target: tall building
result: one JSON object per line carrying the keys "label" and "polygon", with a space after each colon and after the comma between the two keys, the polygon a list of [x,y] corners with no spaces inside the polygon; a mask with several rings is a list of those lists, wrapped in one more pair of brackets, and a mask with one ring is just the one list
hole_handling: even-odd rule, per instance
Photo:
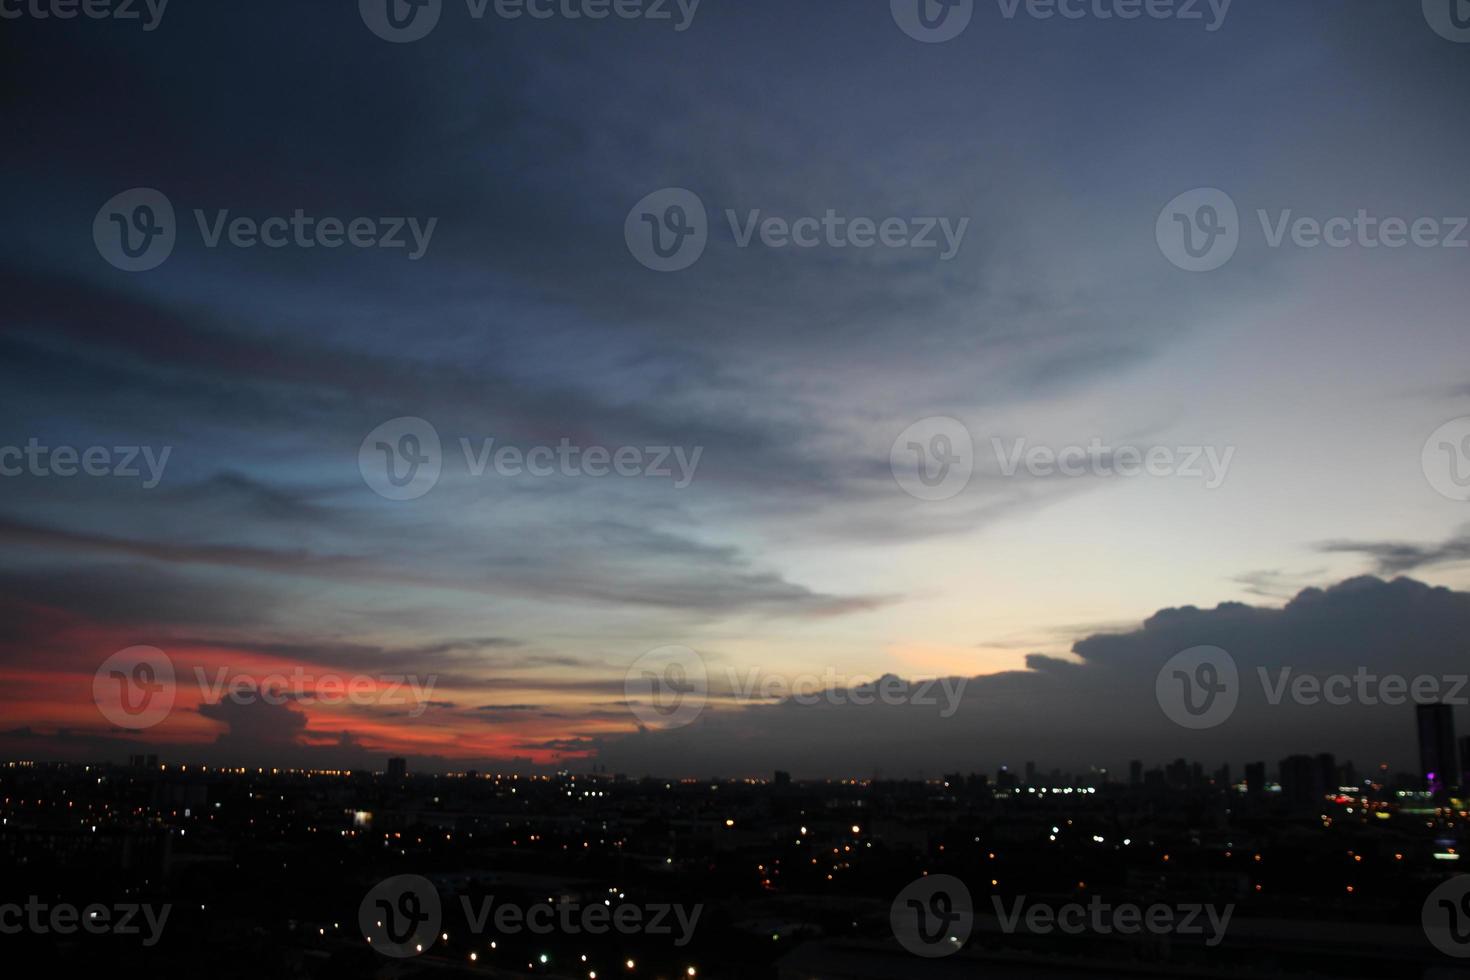
{"label": "tall building", "polygon": [[1280,782],[1283,801],[1293,809],[1310,810],[1321,806],[1324,797],[1330,788],[1326,779],[1321,757],[1314,757],[1306,755],[1294,755],[1280,761]]}
{"label": "tall building", "polygon": [[1331,753],[1321,753],[1315,757],[1319,772],[1319,779],[1323,787],[1324,793],[1335,793],[1341,784],[1340,773],[1334,757]]}
{"label": "tall building", "polygon": [[1143,779],[1143,764],[1141,760],[1132,760],[1129,764],[1129,782],[1131,786],[1137,787],[1142,785]]}
{"label": "tall building", "polygon": [[407,774],[407,770],[406,759],[402,757],[394,757],[388,759],[387,776],[390,780],[402,780],[406,778]]}
{"label": "tall building", "polygon": [[1265,763],[1262,761],[1246,763],[1245,772],[1245,780],[1247,791],[1253,794],[1264,793],[1266,781]]}
{"label": "tall building", "polygon": [[1416,714],[1420,760],[1420,772],[1424,788],[1437,795],[1445,793],[1456,780],[1458,773],[1452,706],[1442,703],[1416,704]]}
{"label": "tall building", "polygon": [[1459,738],[1459,745],[1461,766],[1460,785],[1463,790],[1470,790],[1470,735]]}
{"label": "tall building", "polygon": [[1036,765],[1034,761],[1026,761],[1024,770],[1025,774],[1024,781],[1024,785],[1029,786],[1036,786]]}

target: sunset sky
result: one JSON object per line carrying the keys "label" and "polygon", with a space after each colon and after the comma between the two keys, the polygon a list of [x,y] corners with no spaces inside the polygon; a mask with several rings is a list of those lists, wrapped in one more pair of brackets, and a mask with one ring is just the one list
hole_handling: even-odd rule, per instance
{"label": "sunset sky", "polygon": [[[1440,425],[1470,413],[1470,247],[1271,247],[1257,214],[1441,219],[1470,214],[1469,49],[1431,31],[1418,3],[1237,0],[1215,32],[1197,22],[1010,19],[984,1],[963,35],[943,44],[909,38],[883,0],[808,3],[704,0],[686,31],[666,21],[475,20],[457,0],[428,38],[398,45],[373,36],[350,2],[171,5],[156,30],[110,21],[6,21],[0,97],[9,119],[0,246],[0,446],[170,448],[155,487],[141,477],[0,476],[0,757],[115,760],[144,746],[177,761],[381,767],[389,754],[423,767],[587,766],[765,775],[773,764],[810,775],[934,772],[1035,758],[1047,766],[1114,765],[1152,753],[1149,729],[1120,731],[1109,713],[1133,695],[1151,707],[1157,667],[1175,650],[1217,644],[1243,662],[1451,669],[1470,626],[1470,504],[1438,492],[1420,451]],[[971,720],[905,738],[848,713],[816,723],[727,697],[730,676],[834,676],[844,687],[894,673],[903,679],[1005,675],[975,684]],[[944,261],[936,250],[742,247],[724,215],[969,218],[961,248]],[[437,218],[418,260],[408,248],[209,247],[193,215]],[[214,704],[193,683],[195,671],[435,678],[432,696],[416,716],[400,705]],[[689,486],[656,476],[472,475],[459,441],[701,451]],[[1356,751],[1410,764],[1412,724],[1386,715],[1366,727],[1346,714],[1249,729],[1243,720],[1177,752],[1223,760],[1258,751]],[[991,441],[1029,446],[1210,447],[1230,461],[1214,487],[1190,476],[1007,475]],[[696,649],[710,667],[712,707],[683,733],[639,733],[623,675],[646,651],[673,644]],[[184,677],[173,712],[160,725],[132,734],[112,726],[92,698],[93,675],[109,654],[145,643],[166,652]],[[1161,208],[1191,188],[1222,188],[1241,213],[1239,251],[1221,269],[1185,272],[1167,260],[1154,236]],[[162,266],[129,273],[107,264],[92,235],[98,209],[130,188],[157,188],[178,212],[178,244]],[[623,237],[639,199],[662,188],[688,188],[709,210],[709,246],[688,269],[661,273],[636,262]],[[957,418],[973,434],[975,475],[959,494],[940,502],[907,494],[889,466],[897,436],[917,421]],[[394,501],[375,492],[359,468],[359,450],[375,428],[404,416],[428,420],[442,441],[442,476],[425,496]]]}

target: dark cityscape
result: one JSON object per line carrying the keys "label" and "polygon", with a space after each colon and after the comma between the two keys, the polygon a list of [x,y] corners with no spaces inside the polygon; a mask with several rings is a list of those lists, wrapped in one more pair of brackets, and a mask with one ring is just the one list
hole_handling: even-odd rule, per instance
{"label": "dark cityscape", "polygon": [[[1212,977],[1243,970],[1258,976],[1419,977],[1443,964],[1419,923],[1426,897],[1461,857],[1466,808],[1458,789],[1469,781],[1439,776],[1457,757],[1448,705],[1418,705],[1421,772],[1364,771],[1323,753],[1248,764],[1242,776],[1181,758],[1160,766],[1133,760],[1127,774],[1040,772],[1032,765],[918,781],[797,781],[781,771],[762,779],[661,780],[602,773],[418,775],[400,757],[387,760],[386,772],[221,769],[173,764],[142,754],[119,766],[13,762],[0,769],[0,831],[8,893],[30,897],[0,911],[8,947],[38,948],[82,968],[187,971],[194,957],[209,956],[220,976],[339,977],[385,974],[372,941],[404,941],[359,920],[359,903],[383,884],[417,876],[438,896],[430,934],[415,943],[414,975],[593,977],[772,977],[1003,976]],[[934,876],[957,877],[969,889],[964,950],[945,960],[912,960],[894,939],[890,904],[911,882]],[[134,939],[113,932],[103,943],[49,910],[79,894],[104,910],[137,908]],[[1017,925],[1017,913],[1035,906],[1089,908],[1075,930]],[[1166,932],[1110,918],[1113,905],[1124,902],[1178,916]],[[515,914],[489,922],[497,903]]]}

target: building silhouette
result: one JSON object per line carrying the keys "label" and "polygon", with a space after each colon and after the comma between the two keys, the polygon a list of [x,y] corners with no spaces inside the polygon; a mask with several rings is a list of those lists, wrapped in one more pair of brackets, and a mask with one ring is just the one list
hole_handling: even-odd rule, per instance
{"label": "building silhouette", "polygon": [[1423,781],[1423,788],[1436,795],[1443,795],[1457,779],[1458,772],[1452,707],[1442,702],[1416,705],[1416,714],[1420,760],[1420,775]]}
{"label": "building silhouette", "polygon": [[1320,807],[1325,796],[1336,789],[1336,769],[1333,755],[1323,753],[1317,756],[1294,755],[1282,760],[1280,764],[1281,795],[1284,802],[1293,809],[1308,810]]}

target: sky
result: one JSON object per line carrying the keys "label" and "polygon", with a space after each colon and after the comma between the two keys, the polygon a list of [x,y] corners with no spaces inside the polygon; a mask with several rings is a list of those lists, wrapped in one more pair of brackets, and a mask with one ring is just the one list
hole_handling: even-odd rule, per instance
{"label": "sky", "polygon": [[[570,0],[515,19],[466,0],[443,0],[425,37],[395,35],[381,2],[140,5],[140,20],[47,17],[9,0],[0,34],[5,140],[0,322],[0,757],[113,760],[144,749],[181,762],[380,768],[394,754],[422,769],[592,767],[672,775],[917,776],[1032,761],[1076,771],[1181,757],[1233,762],[1321,751],[1406,769],[1416,764],[1409,706],[1268,704],[1255,670],[1451,676],[1462,669],[1470,593],[1470,440],[1470,303],[1466,91],[1470,48],[1435,3],[1242,0],[1123,20],[1113,0],[1049,7],[987,0],[961,5],[946,41],[916,22],[918,0],[704,1],[591,20]],[[1201,645],[1228,650],[1246,679],[1239,712],[1207,731],[1175,725],[1156,701],[1155,677],[1174,654]],[[141,645],[160,650],[176,673],[171,711],[144,728],[99,711],[94,683],[111,655]],[[697,717],[673,727],[629,686],[671,646],[693,651],[709,695]],[[883,678],[966,681],[949,717],[923,704],[803,704],[781,696],[806,685],[852,694]],[[117,229],[151,216],[169,227],[157,266],[131,271]],[[20,455],[28,445],[71,448],[124,475],[64,475]],[[1195,272],[1178,236],[1206,232],[1223,215],[1226,237]],[[1355,218],[1367,216],[1334,248],[1292,222]],[[316,689],[326,679],[371,678],[361,698],[334,701]],[[1385,219],[1432,220],[1415,240],[1390,248]],[[680,244],[675,269],[659,270],[649,230]],[[1156,472],[1118,475],[1132,452],[1157,454]],[[272,674],[294,679],[290,698],[257,696]]]}

